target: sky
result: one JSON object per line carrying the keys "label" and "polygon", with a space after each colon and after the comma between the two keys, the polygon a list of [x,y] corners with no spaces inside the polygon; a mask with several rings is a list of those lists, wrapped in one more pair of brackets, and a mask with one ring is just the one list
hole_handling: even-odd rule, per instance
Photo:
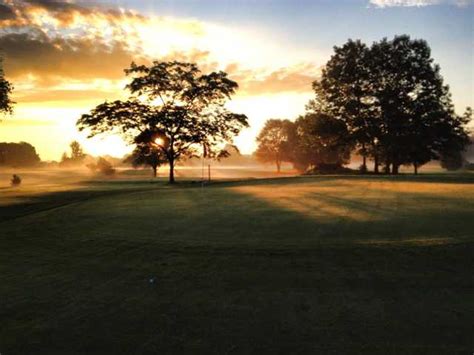
{"label": "sky", "polygon": [[269,117],[294,119],[305,111],[305,105],[313,96],[310,84],[320,75],[321,69],[330,57],[335,45],[341,45],[349,38],[360,39],[368,44],[386,37],[404,34],[428,40],[435,62],[439,64],[446,83],[450,85],[456,110],[461,114],[466,106],[474,106],[474,0],[201,0],[152,1],[136,0],[79,1],[53,0],[0,0],[0,51],[6,77],[15,87],[13,98],[17,103],[13,115],[3,117],[0,127],[0,141],[18,142],[27,141],[34,145],[43,160],[58,160],[72,140],[78,140],[89,154],[120,156],[132,150],[117,136],[87,138],[85,133],[78,132],[74,124],[79,117],[104,101],[126,98],[124,70],[131,62],[148,63],[152,60],[168,60],[175,59],[196,62],[203,71],[224,70],[240,85],[228,108],[248,116],[251,125],[234,140],[243,153],[251,153],[255,147],[255,136]]}

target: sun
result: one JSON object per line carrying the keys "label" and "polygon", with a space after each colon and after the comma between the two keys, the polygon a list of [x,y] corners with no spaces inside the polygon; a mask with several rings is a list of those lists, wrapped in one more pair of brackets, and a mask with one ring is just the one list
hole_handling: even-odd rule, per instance
{"label": "sun", "polygon": [[161,138],[159,137],[154,140],[154,144],[156,144],[156,145],[161,147],[164,146],[164,140]]}

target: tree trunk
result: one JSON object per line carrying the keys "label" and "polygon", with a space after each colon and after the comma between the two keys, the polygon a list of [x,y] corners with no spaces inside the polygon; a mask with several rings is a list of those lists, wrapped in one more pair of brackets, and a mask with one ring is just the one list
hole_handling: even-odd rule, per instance
{"label": "tree trunk", "polygon": [[367,172],[367,160],[366,153],[365,144],[362,144],[362,154],[363,158],[362,169],[364,172]]}
{"label": "tree trunk", "polygon": [[392,173],[393,175],[397,175],[399,172],[399,164],[397,163],[393,163],[392,169]]}
{"label": "tree trunk", "polygon": [[377,154],[375,154],[374,157],[374,173],[377,174],[379,173],[379,163]]}
{"label": "tree trunk", "polygon": [[280,173],[281,169],[281,162],[277,160],[276,163],[277,173]]}
{"label": "tree trunk", "polygon": [[414,174],[417,175],[418,173],[418,167],[417,163],[412,164],[414,165]]}
{"label": "tree trunk", "polygon": [[384,172],[386,174],[390,174],[391,163],[389,159],[387,159],[385,163]]}
{"label": "tree trunk", "polygon": [[153,177],[156,178],[157,176],[157,166],[152,166],[153,172]]}
{"label": "tree trunk", "polygon": [[174,170],[174,159],[169,159],[169,182],[170,184],[174,184],[175,183]]}

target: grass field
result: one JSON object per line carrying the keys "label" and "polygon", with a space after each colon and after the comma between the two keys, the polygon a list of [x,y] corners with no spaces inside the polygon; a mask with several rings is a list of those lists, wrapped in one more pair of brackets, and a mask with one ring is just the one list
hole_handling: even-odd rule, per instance
{"label": "grass field", "polygon": [[474,175],[434,175],[387,177],[301,177],[216,183],[205,187],[190,182],[171,187],[162,182],[154,183],[136,180],[92,181],[75,184],[73,189],[57,189],[26,196],[4,189],[1,193],[10,196],[8,202],[0,203],[0,349],[1,355],[20,354],[159,354],[176,353],[225,354],[260,353],[283,354],[298,353],[471,354],[474,348]]}

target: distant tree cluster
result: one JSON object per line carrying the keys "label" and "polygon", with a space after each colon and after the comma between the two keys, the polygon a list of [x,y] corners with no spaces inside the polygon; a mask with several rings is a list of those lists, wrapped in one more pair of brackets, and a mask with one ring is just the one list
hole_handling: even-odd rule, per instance
{"label": "distant tree cluster", "polygon": [[274,119],[268,120],[257,138],[258,147],[255,153],[256,158],[262,162],[271,162],[275,164],[279,173],[282,162],[290,162],[298,170],[303,172],[311,169],[315,171],[338,173],[344,170],[343,165],[350,161],[351,145],[347,144],[347,129],[343,122],[323,113],[311,112],[297,118],[294,123],[288,120]]}
{"label": "distant tree cluster", "polygon": [[0,165],[4,166],[17,167],[31,167],[40,164],[40,158],[35,149],[31,144],[24,142],[18,143],[0,143]]}
{"label": "distant tree cluster", "polygon": [[[277,153],[303,171],[309,167],[334,168],[348,161],[350,152],[354,150],[363,157],[362,171],[367,171],[367,159],[374,161],[374,172],[378,173],[382,167],[385,173],[397,174],[401,165],[412,165],[416,174],[419,167],[433,159],[441,159],[443,165],[450,170],[462,165],[461,155],[469,142],[466,126],[473,116],[470,108],[461,116],[455,113],[448,86],[444,84],[438,65],[434,64],[428,44],[423,40],[413,40],[404,34],[391,40],[383,39],[369,47],[360,41],[349,41],[340,47],[334,47],[334,53],[323,70],[321,78],[312,83],[316,98],[307,105],[307,114],[295,121],[293,134],[285,134],[285,140],[272,140],[280,147],[289,147]],[[263,153],[271,144],[260,136],[257,152]],[[267,125],[260,134],[269,138]],[[274,128],[286,121],[276,122],[271,120]],[[267,153],[268,160],[275,153]]]}

